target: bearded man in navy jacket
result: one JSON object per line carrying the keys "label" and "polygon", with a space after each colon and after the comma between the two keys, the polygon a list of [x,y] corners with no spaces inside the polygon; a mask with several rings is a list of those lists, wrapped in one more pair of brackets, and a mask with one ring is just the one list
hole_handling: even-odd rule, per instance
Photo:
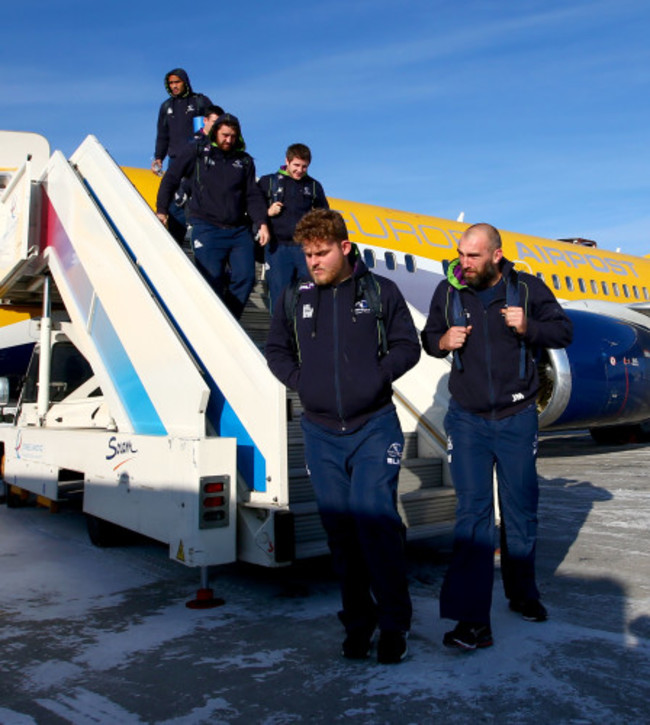
{"label": "bearded man in navy jacket", "polygon": [[[162,180],[157,197],[157,217],[167,224],[170,204],[174,194],[184,178],[191,178],[191,192],[186,211],[188,221],[192,229],[192,246],[197,266],[216,293],[225,303],[235,317],[240,318],[255,281],[255,264],[253,230],[259,234],[259,242],[263,247],[269,239],[265,199],[256,182],[254,161],[246,151],[239,121],[235,116],[225,113],[216,120],[203,143],[189,143],[180,151]],[[226,275],[227,264],[230,270],[229,279]]]}
{"label": "bearded man in navy jacket", "polygon": [[476,224],[464,231],[458,246],[459,257],[448,266],[447,279],[440,282],[433,295],[428,318],[421,336],[424,349],[430,355],[441,358],[453,353],[454,357],[449,380],[451,400],[445,420],[451,474],[458,498],[453,556],[440,593],[440,616],[457,621],[456,627],[444,635],[443,645],[468,650],[493,645],[490,617],[494,573],[495,525],[493,494],[493,472],[496,467],[501,518],[501,573],[509,607],[529,621],[542,622],[548,617],[535,581],[535,554],[537,527],[538,487],[536,467],[538,424],[536,397],[539,385],[535,355],[537,349],[566,347],[572,340],[572,325],[552,293],[538,277],[514,270],[514,265],[503,257],[500,233],[490,224]]}

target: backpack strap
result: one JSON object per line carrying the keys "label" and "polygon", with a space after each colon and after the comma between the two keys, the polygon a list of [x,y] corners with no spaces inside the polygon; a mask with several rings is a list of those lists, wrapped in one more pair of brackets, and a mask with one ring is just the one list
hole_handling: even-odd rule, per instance
{"label": "backpack strap", "polygon": [[201,177],[200,172],[202,163],[204,167],[207,165],[207,160],[209,156],[210,144],[209,140],[202,138],[197,138],[195,144],[195,169],[194,173],[197,189],[201,188]]}
{"label": "backpack strap", "polygon": [[520,306],[520,295],[518,275],[513,269],[508,276],[506,287],[506,302],[507,306]]}
{"label": "backpack strap", "polygon": [[292,332],[292,344],[294,352],[298,359],[298,363],[301,364],[301,355],[297,332],[296,315],[300,290],[301,280],[295,279],[284,289],[283,300],[283,305],[286,319],[291,326]]}
{"label": "backpack strap", "polygon": [[278,201],[282,201],[283,191],[283,187],[281,186],[282,176],[279,172],[271,175],[269,179],[268,200],[270,204]]}
{"label": "backpack strap", "polygon": [[381,299],[381,290],[379,282],[376,277],[372,272],[369,271],[356,279],[355,296],[359,300],[365,298],[370,308],[376,317],[378,334],[379,348],[379,357],[385,356],[388,352],[388,346],[386,330]]}
{"label": "backpack strap", "polygon": [[[522,306],[520,300],[520,284],[517,272],[513,269],[509,275],[506,284],[506,307],[517,307]],[[519,380],[525,379],[526,365],[526,346],[523,337],[519,337],[520,362],[519,363]],[[527,314],[527,299],[524,305],[524,314]]]}
{"label": "backpack strap", "polygon": [[[450,327],[454,326],[467,327],[467,315],[464,309],[460,295],[460,290],[450,284],[448,296],[448,300],[451,308],[451,315],[449,315],[449,305],[447,309],[447,323]],[[461,358],[460,349],[453,352],[454,363],[459,371],[464,370]],[[443,260],[442,265],[445,278],[447,278],[450,262],[449,260]]]}
{"label": "backpack strap", "polygon": [[[463,306],[460,294],[460,290],[452,286],[450,289],[451,291],[451,326],[467,327],[467,314]],[[453,354],[455,367],[460,371],[463,371],[464,367],[461,357],[461,349],[456,349]]]}

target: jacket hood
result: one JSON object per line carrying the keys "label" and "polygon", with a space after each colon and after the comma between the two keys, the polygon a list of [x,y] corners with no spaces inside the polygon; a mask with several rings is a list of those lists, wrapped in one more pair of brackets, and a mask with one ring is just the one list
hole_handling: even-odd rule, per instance
{"label": "jacket hood", "polygon": [[224,113],[217,118],[212,127],[208,135],[208,139],[212,144],[216,145],[216,133],[219,127],[223,125],[227,125],[236,129],[238,134],[238,140],[232,150],[233,151],[244,151],[246,147],[241,131],[241,126],[238,118],[233,115],[228,113]]}
{"label": "jacket hood", "polygon": [[178,96],[183,98],[188,96],[193,93],[187,72],[181,68],[177,68],[170,71],[165,75],[164,84],[167,91],[170,97],[174,97],[170,90],[168,81],[170,75],[176,75],[184,82],[185,86],[184,92]]}
{"label": "jacket hood", "polygon": [[353,268],[353,278],[356,279],[369,272],[368,268],[363,260],[356,243],[352,243],[352,248],[348,256]]}
{"label": "jacket hood", "polygon": [[462,268],[460,264],[460,260],[457,258],[450,262],[445,260],[443,263],[443,269],[446,275],[447,280],[451,286],[457,289],[462,289],[468,286],[462,274]]}
{"label": "jacket hood", "polygon": [[[459,258],[450,261],[443,261],[443,270],[450,285],[457,289],[463,289],[468,287],[467,283],[463,275],[462,269]],[[499,264],[500,271],[503,277],[506,279],[514,268],[514,264],[503,257]]]}
{"label": "jacket hood", "polygon": [[306,180],[312,181],[312,177],[307,173],[299,180],[295,179],[288,173],[286,164],[280,166],[277,173],[290,179],[298,183],[304,182]]}

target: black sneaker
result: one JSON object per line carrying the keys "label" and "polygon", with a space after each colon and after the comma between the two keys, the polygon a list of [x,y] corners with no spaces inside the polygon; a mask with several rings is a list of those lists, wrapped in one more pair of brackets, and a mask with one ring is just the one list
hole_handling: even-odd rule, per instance
{"label": "black sneaker", "polygon": [[528,600],[511,600],[509,604],[510,609],[513,611],[521,614],[524,620],[534,622],[545,622],[548,618],[548,614],[546,609],[538,599],[530,599]]}
{"label": "black sneaker", "polygon": [[445,633],[443,640],[443,645],[447,647],[463,649],[468,651],[476,649],[489,647],[493,645],[493,640],[490,626],[483,624],[474,624],[460,621],[457,625],[454,630]]}
{"label": "black sneaker", "polygon": [[408,653],[408,648],[407,641],[408,633],[400,631],[381,631],[377,649],[377,662],[380,664],[395,664],[400,662],[405,659]]}
{"label": "black sneaker", "polygon": [[348,633],[342,645],[342,655],[348,659],[368,659],[372,645],[372,639],[375,627],[370,630],[366,629],[359,629],[351,631]]}

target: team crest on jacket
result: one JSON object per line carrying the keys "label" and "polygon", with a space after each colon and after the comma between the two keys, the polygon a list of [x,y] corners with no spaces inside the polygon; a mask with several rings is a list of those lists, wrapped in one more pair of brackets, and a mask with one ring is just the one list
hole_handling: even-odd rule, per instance
{"label": "team crest on jacket", "polygon": [[395,442],[388,447],[387,452],[387,457],[386,462],[391,465],[399,465],[402,457],[403,451],[403,447],[401,443]]}
{"label": "team crest on jacket", "polygon": [[364,298],[355,302],[354,311],[354,315],[365,314],[372,312],[368,303]]}
{"label": "team crest on jacket", "polygon": [[311,304],[307,303],[304,303],[302,309],[302,319],[309,319],[313,317],[314,309]]}

